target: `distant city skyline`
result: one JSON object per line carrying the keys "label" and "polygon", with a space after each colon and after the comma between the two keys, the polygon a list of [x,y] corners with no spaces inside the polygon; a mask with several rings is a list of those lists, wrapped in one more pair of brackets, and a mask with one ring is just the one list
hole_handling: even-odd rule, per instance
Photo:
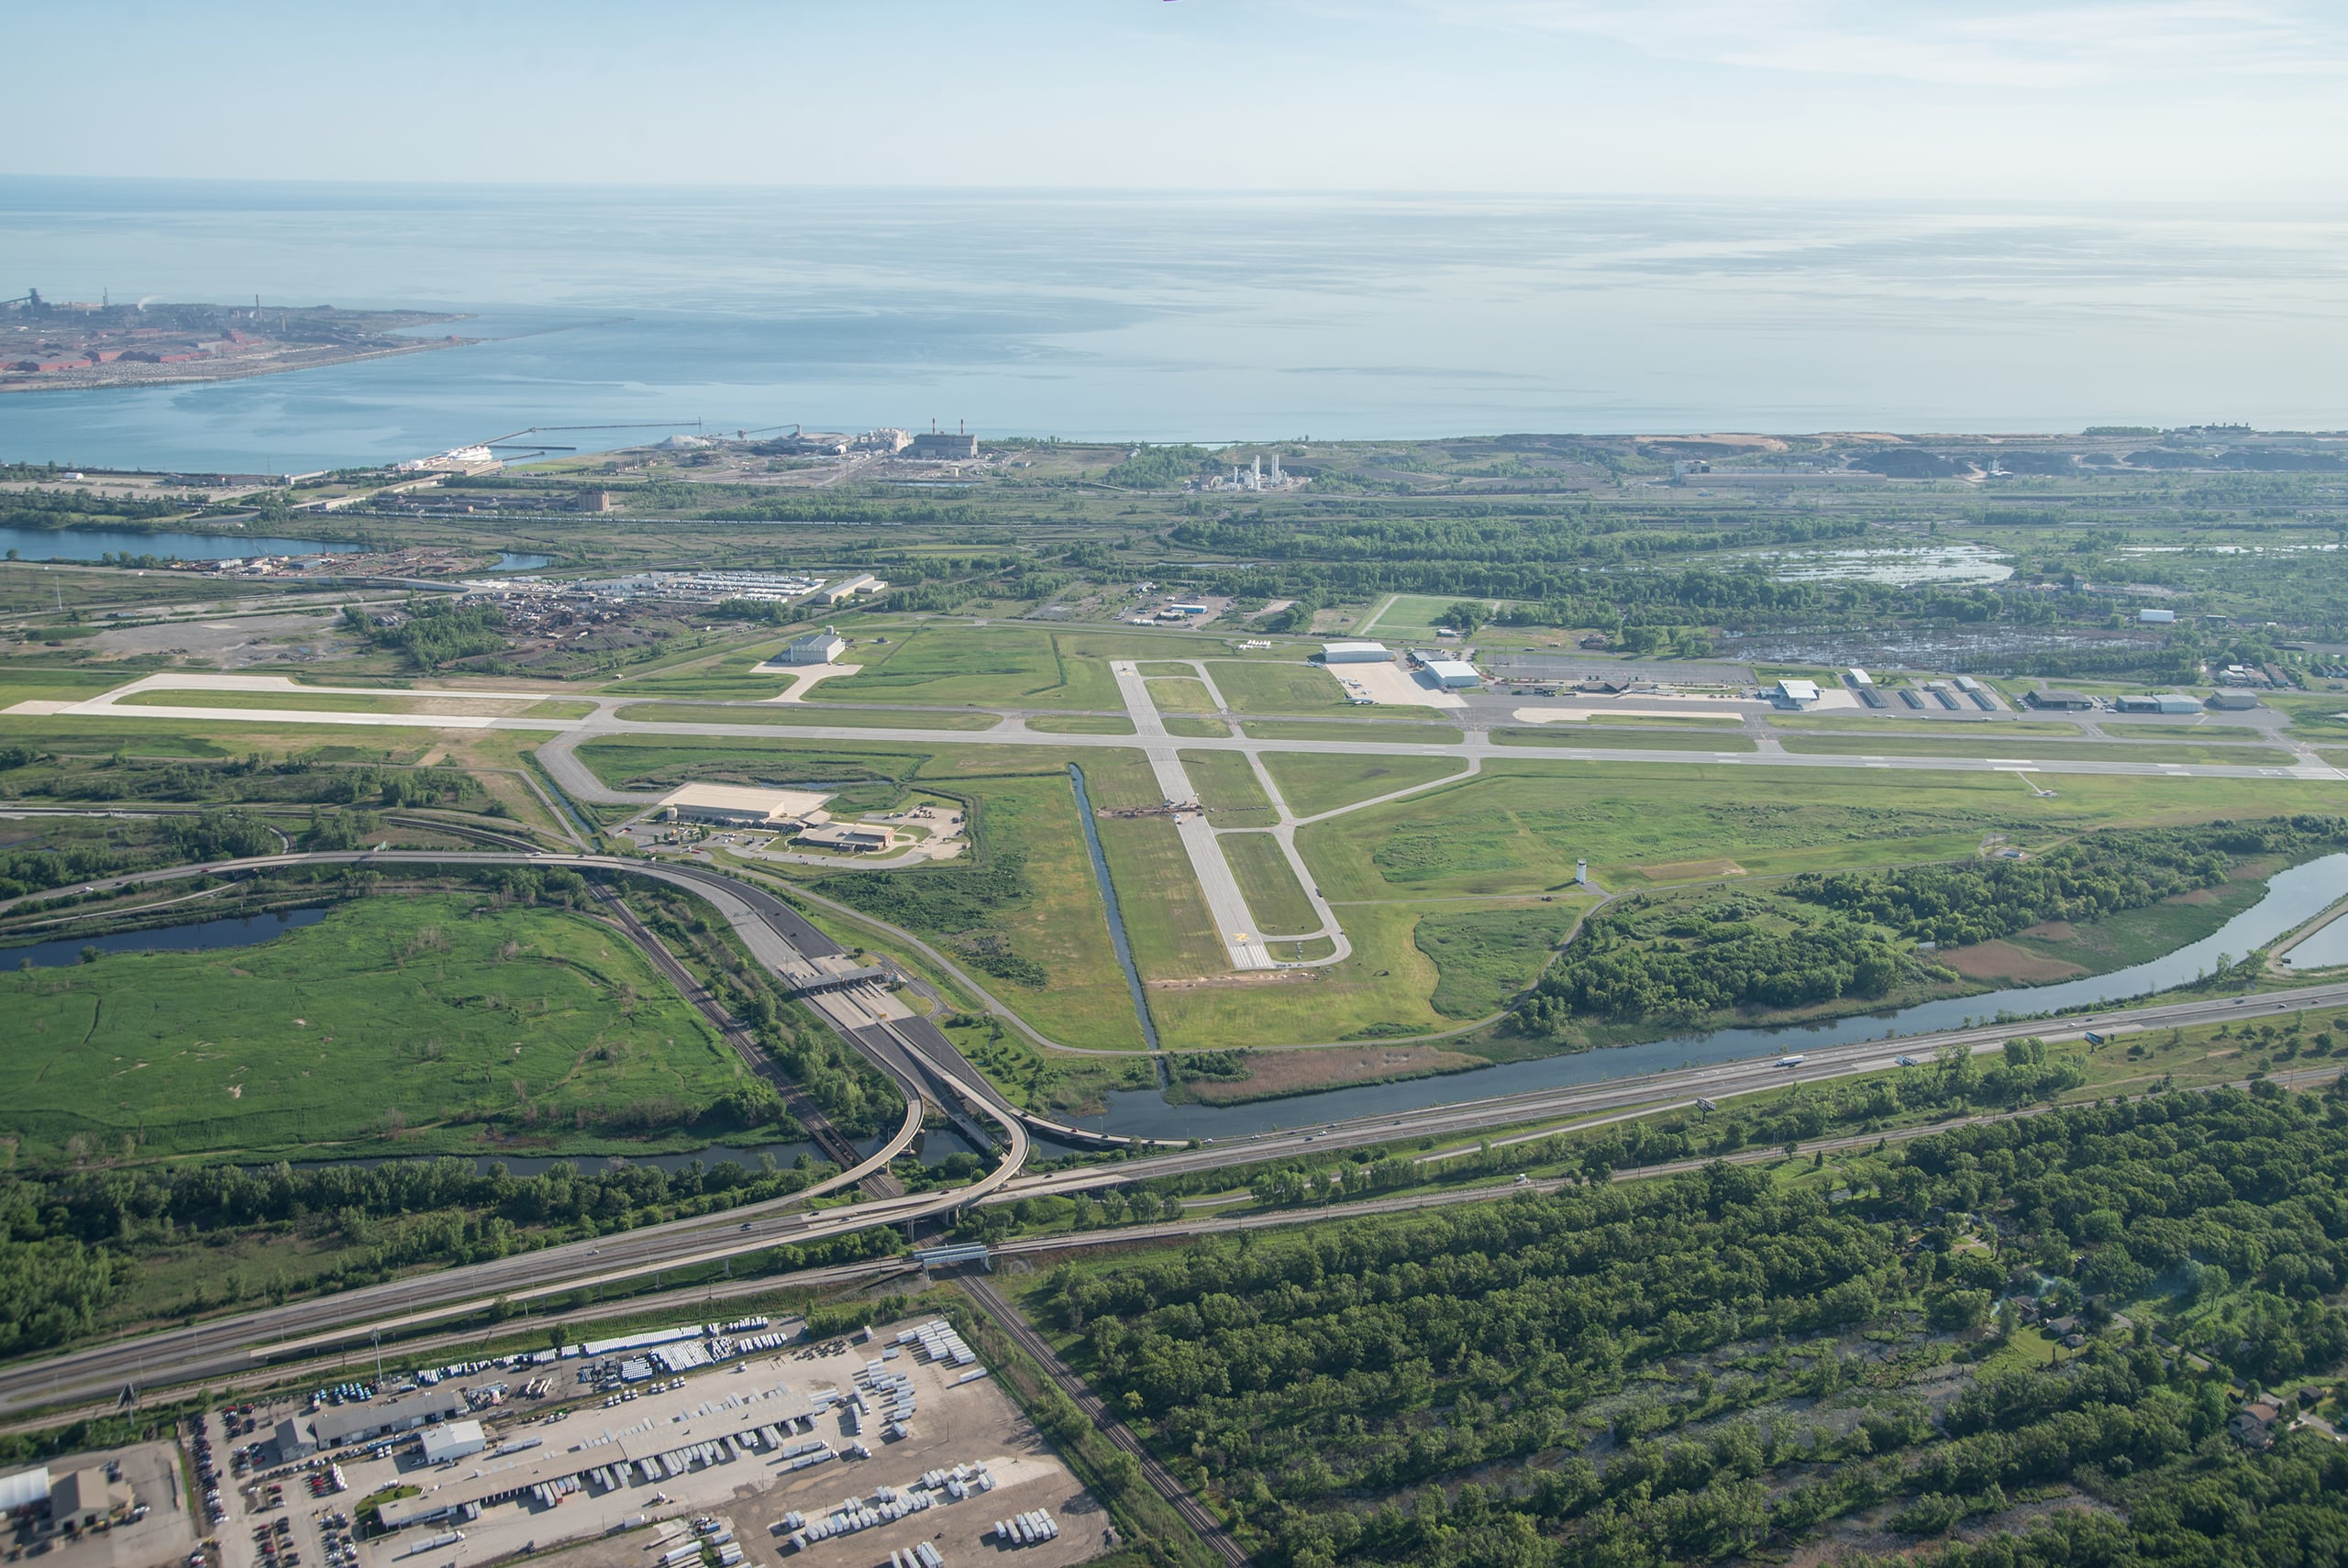
{"label": "distant city skyline", "polygon": [[1639,4],[1583,0],[1002,0],[983,6],[921,0],[849,7],[719,2],[682,10],[615,4],[319,7],[259,1],[199,7],[99,0],[13,15],[12,135],[0,172],[41,175],[426,182],[1488,192],[2336,203],[2348,190],[2348,8],[2298,0],[2152,0],[2149,4],[1799,0]]}

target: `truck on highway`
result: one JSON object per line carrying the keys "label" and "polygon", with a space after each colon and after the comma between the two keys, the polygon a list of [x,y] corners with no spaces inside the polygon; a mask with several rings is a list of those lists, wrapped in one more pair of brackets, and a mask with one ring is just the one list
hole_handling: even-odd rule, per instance
{"label": "truck on highway", "polygon": [[1796,1054],[1780,1056],[1775,1066],[1783,1068],[1791,1068],[1800,1066],[1806,1059],[1803,1055]]}

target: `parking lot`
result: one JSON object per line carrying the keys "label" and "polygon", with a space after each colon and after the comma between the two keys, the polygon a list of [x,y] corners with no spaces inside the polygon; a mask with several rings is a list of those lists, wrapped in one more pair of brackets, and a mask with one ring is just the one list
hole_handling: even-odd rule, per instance
{"label": "parking lot", "polygon": [[[484,1450],[429,1465],[412,1434],[381,1457],[345,1458],[343,1506],[413,1487],[384,1516],[415,1521],[360,1543],[349,1564],[312,1554],[298,1519],[291,1534],[298,1562],[263,1557],[225,1568],[467,1568],[570,1540],[582,1543],[561,1559],[578,1568],[660,1568],[664,1548],[647,1550],[666,1522],[703,1518],[721,1519],[749,1562],[777,1568],[782,1562],[863,1568],[926,1540],[953,1565],[1003,1551],[1036,1568],[1079,1562],[1102,1551],[1109,1519],[991,1378],[976,1366],[921,1359],[918,1346],[897,1346],[886,1329],[870,1344],[788,1349],[619,1386],[581,1381],[596,1364],[577,1357],[560,1364],[559,1386],[540,1407],[482,1411]],[[786,1515],[822,1519],[849,1498],[870,1499],[883,1488],[925,1491],[931,1507],[790,1551]],[[1034,1508],[1048,1510],[1061,1529],[1057,1539],[1013,1549],[991,1540],[996,1520]],[[983,1467],[992,1487],[960,1496],[918,1485],[925,1475]],[[890,1412],[911,1408],[898,1436]],[[313,1512],[304,1496],[287,1512]]]}

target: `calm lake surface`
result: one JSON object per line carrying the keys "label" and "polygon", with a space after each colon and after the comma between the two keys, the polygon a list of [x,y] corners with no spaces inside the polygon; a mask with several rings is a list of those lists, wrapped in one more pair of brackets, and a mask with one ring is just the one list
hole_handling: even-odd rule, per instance
{"label": "calm lake surface", "polygon": [[973,431],[1152,440],[1439,435],[1509,431],[2048,429],[2221,417],[2288,429],[2348,426],[2348,214],[2328,209],[1628,202],[1545,198],[351,186],[0,178],[0,230],[17,279],[55,299],[114,297],[440,309],[474,318],[417,331],[484,339],[476,346],[218,384],[0,396],[0,458],[99,466],[288,471],[404,458],[540,426],[546,440],[595,450],[690,426],[860,428],[967,420]]}
{"label": "calm lake surface", "polygon": [[[1166,1138],[1224,1138],[1541,1089],[1620,1079],[1686,1066],[1771,1056],[1809,1048],[1919,1033],[1995,1021],[2001,1014],[2026,1015],[2135,998],[2190,982],[2213,969],[2221,954],[2235,958],[2310,920],[2348,893],[2348,854],[2333,854],[2280,872],[2269,880],[2266,896],[2210,935],[2155,960],[2099,977],[1933,1001],[1881,1014],[1860,1015],[1812,1027],[1769,1030],[1737,1028],[1623,1047],[1512,1064],[1446,1077],[1336,1090],[1239,1106],[1170,1105],[1152,1090],[1111,1093],[1105,1113],[1080,1121],[1109,1132]],[[2335,925],[2309,941],[2331,936]]]}
{"label": "calm lake surface", "polygon": [[83,948],[96,946],[103,954],[202,951],[251,945],[321,922],[327,911],[322,908],[307,908],[242,917],[224,917],[173,926],[0,948],[0,966],[44,967],[78,964]]}
{"label": "calm lake surface", "polygon": [[[96,561],[109,555],[150,556],[194,560],[240,559],[256,556],[356,552],[364,546],[275,537],[123,530],[0,528],[0,551],[14,551],[24,561]],[[548,558],[508,556],[507,560],[545,565]],[[518,564],[510,569],[530,569]],[[499,569],[509,569],[504,559]]]}

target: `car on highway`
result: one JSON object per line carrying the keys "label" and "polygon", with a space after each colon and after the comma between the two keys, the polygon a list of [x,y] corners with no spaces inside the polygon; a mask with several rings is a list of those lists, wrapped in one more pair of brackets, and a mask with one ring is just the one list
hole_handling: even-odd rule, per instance
{"label": "car on highway", "polygon": [[1895,1057],[1895,1065],[1903,1067],[1914,1066],[1921,1065],[1918,1058],[1906,1055],[1901,1055]]}

